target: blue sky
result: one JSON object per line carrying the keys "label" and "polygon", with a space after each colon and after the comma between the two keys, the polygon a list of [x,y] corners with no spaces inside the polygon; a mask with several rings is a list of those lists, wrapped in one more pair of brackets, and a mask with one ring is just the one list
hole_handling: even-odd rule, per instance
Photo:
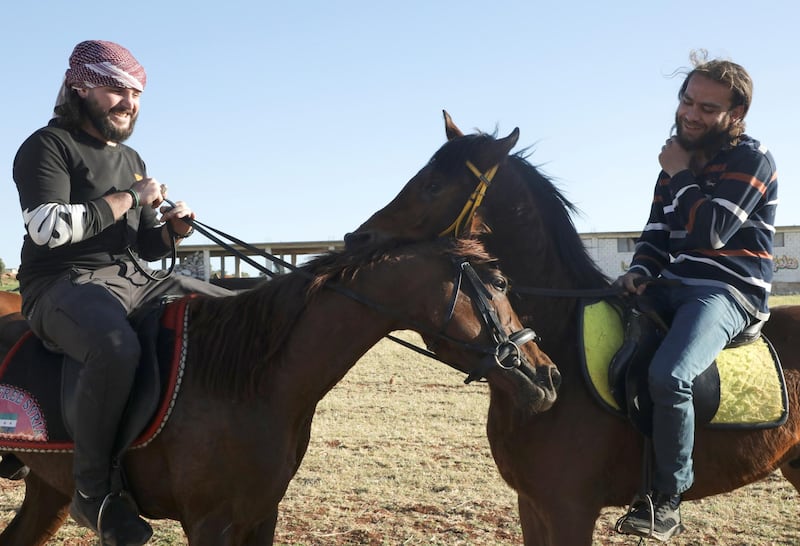
{"label": "blue sky", "polygon": [[128,142],[145,158],[150,175],[169,185],[171,198],[188,201],[202,221],[255,243],[339,239],[391,199],[445,140],[441,111],[446,108],[464,131],[479,129],[504,135],[519,126],[521,133],[518,149],[531,147],[532,158],[584,212],[574,219],[579,231],[639,231],[644,224],[658,167],[657,154],[671,127],[681,78],[669,74],[688,65],[690,49],[702,48],[745,65],[755,81],[754,101],[747,119],[748,132],[770,147],[776,158],[781,186],[777,225],[800,225],[798,70],[800,4],[793,2],[701,2],[680,0],[644,2],[553,2],[486,0],[253,2],[142,1],[131,3],[43,0],[5,5],[0,23],[2,130],[0,134],[0,163],[5,173],[0,190],[0,256],[8,267],[18,267],[23,227],[10,168],[19,143],[48,120],[72,47],[84,39],[115,40],[130,49],[147,70],[148,81],[135,134]]}

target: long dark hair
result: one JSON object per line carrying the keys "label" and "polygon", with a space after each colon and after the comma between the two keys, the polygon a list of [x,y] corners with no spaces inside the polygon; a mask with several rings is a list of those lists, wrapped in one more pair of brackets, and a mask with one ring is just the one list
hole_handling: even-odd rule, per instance
{"label": "long dark hair", "polygon": [[53,120],[56,125],[64,129],[71,130],[80,128],[85,118],[85,108],[84,101],[78,95],[76,90],[64,83],[59,95],[59,101],[53,109],[54,116]]}

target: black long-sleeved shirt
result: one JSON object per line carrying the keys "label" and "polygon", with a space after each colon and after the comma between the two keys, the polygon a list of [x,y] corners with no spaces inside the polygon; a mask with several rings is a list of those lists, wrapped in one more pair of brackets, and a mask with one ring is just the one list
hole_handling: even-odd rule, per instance
{"label": "black long-sleeved shirt", "polygon": [[128,189],[138,180],[146,177],[146,166],[136,151],[123,144],[109,145],[80,130],[70,131],[57,127],[53,122],[35,132],[21,145],[14,160],[13,175],[17,186],[26,229],[18,278],[24,295],[28,284],[57,276],[74,267],[92,268],[127,259],[125,250],[130,247],[147,261],[158,259],[170,250],[164,245],[154,209],[146,207],[129,210],[122,219],[115,221],[110,207],[102,196]]}

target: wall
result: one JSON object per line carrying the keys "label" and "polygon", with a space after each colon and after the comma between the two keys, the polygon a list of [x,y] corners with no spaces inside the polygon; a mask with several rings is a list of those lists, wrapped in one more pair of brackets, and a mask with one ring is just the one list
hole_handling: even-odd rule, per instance
{"label": "wall", "polygon": [[[776,239],[783,238],[783,246],[776,246],[773,250],[775,261],[775,275],[773,281],[773,293],[780,294],[800,292],[800,226],[788,226],[776,228]],[[604,233],[581,234],[582,239],[590,255],[610,278],[614,279],[627,270],[633,255],[633,244],[628,242],[630,251],[619,251],[620,240],[630,240],[638,237],[640,232],[609,232]]]}

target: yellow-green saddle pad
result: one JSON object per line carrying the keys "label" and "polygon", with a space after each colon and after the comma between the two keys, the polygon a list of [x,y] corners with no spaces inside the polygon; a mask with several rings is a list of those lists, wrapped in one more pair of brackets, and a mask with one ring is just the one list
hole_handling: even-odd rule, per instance
{"label": "yellow-green saddle pad", "polygon": [[[788,417],[788,401],[783,373],[777,355],[768,340],[762,335],[757,341],[740,347],[725,349],[716,359],[720,382],[717,393],[702,396],[718,396],[717,409],[708,426],[723,427],[767,428],[782,425]],[[584,302],[581,317],[581,336],[584,373],[590,388],[603,406],[615,413],[624,416],[626,411],[621,408],[612,394],[608,373],[609,363],[623,342],[624,327],[620,311],[605,300]]]}

